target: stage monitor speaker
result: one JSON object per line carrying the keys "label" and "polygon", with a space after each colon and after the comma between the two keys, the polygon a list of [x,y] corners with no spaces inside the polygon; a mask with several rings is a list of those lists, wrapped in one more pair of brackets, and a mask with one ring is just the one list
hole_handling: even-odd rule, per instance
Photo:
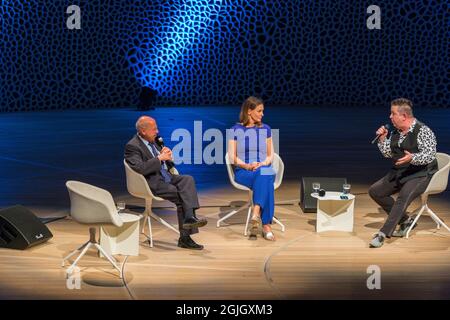
{"label": "stage monitor speaker", "polygon": [[326,191],[335,191],[340,192],[343,188],[343,184],[347,183],[347,179],[345,178],[316,177],[302,177],[302,180],[300,188],[300,207],[304,213],[317,213],[317,199],[312,197],[311,194],[313,192],[312,185],[314,181],[320,183],[320,188]]}
{"label": "stage monitor speaker", "polygon": [[0,210],[0,247],[23,250],[35,245],[42,243],[52,238],[53,236],[49,229],[28,209],[19,205],[18,205]]}

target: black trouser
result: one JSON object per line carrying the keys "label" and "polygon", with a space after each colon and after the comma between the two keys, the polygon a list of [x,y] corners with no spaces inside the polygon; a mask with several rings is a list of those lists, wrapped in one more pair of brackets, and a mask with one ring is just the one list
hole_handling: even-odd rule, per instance
{"label": "black trouser", "polygon": [[[373,184],[369,190],[369,194],[374,201],[381,206],[388,215],[386,222],[380,230],[382,232],[388,237],[390,237],[398,224],[404,222],[408,217],[406,213],[406,210],[413,200],[425,191],[431,178],[427,176],[411,179],[402,184],[396,181],[389,181],[389,174],[388,174]],[[396,200],[390,196],[398,192],[398,196]]]}
{"label": "black trouser", "polygon": [[198,228],[187,229],[183,229],[182,226],[185,220],[194,216],[195,212],[194,210],[199,208],[198,198],[194,179],[188,175],[173,175],[170,183],[162,182],[154,192],[157,196],[174,203],[177,207],[177,213],[180,236],[189,236],[187,235],[198,233]]}

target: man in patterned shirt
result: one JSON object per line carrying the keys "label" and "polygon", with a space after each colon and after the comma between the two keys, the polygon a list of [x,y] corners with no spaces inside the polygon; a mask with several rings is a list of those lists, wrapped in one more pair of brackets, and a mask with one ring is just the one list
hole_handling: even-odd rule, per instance
{"label": "man in patterned shirt", "polygon": [[[413,222],[413,218],[408,217],[406,210],[412,201],[425,191],[433,174],[438,170],[436,156],[436,138],[431,129],[416,119],[413,114],[411,100],[401,98],[391,101],[391,110],[390,119],[395,128],[388,137],[389,132],[383,125],[375,132],[379,135],[378,146],[383,156],[393,160],[393,165],[390,171],[382,178],[373,184],[369,190],[369,196],[388,213],[388,218],[383,226],[370,243],[370,247],[375,248],[382,246],[385,239],[392,236],[403,237]],[[391,198],[394,193],[398,193],[397,199]],[[400,230],[395,230],[398,224]]]}

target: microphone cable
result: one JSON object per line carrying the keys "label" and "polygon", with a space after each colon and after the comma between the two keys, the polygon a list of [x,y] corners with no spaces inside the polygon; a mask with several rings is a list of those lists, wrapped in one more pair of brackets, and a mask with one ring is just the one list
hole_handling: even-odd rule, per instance
{"label": "microphone cable", "polygon": [[122,262],[122,267],[121,271],[122,275],[122,281],[129,295],[132,300],[136,300],[135,296],[132,293],[129,287],[125,277],[125,266],[127,261],[129,257],[128,254],[125,258],[123,264]]}

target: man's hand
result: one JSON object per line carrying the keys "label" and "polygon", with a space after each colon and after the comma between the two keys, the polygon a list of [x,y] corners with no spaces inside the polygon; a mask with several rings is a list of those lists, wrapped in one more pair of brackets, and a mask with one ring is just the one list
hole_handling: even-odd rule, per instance
{"label": "man's hand", "polygon": [[411,162],[412,158],[412,154],[409,152],[405,150],[405,154],[402,158],[398,159],[396,163],[395,164],[396,166],[404,164]]}
{"label": "man's hand", "polygon": [[382,142],[384,141],[389,131],[383,126],[381,126],[376,132],[377,137],[379,134],[379,141]]}
{"label": "man's hand", "polygon": [[170,153],[172,156],[172,151],[171,149],[167,147],[163,147],[160,152],[163,153]]}
{"label": "man's hand", "polygon": [[165,147],[160,151],[160,155],[159,153],[158,158],[160,161],[172,161],[172,152],[169,148]]}

